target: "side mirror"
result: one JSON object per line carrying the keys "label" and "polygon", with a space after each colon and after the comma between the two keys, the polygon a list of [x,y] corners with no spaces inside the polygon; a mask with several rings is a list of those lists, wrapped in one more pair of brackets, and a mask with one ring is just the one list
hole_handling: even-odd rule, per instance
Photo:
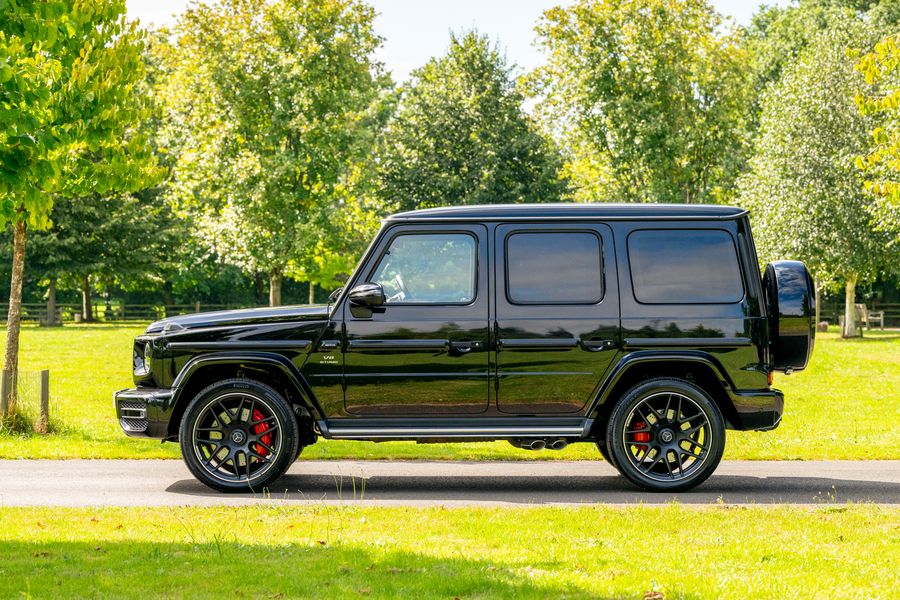
{"label": "side mirror", "polygon": [[370,308],[381,306],[385,303],[385,297],[382,285],[377,283],[363,283],[353,288],[349,293],[349,303],[354,306]]}
{"label": "side mirror", "polygon": [[334,303],[335,303],[340,296],[344,289],[344,287],[339,287],[333,291],[329,296],[329,302],[333,304]]}

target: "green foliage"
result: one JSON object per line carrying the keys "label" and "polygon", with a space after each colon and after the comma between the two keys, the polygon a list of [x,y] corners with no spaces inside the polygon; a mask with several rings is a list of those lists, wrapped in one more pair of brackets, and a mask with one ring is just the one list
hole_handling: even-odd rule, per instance
{"label": "green foliage", "polygon": [[871,26],[859,20],[840,20],[823,32],[800,54],[797,62],[787,68],[782,79],[768,90],[763,99],[759,138],[750,173],[741,180],[740,202],[752,210],[755,238],[762,257],[766,260],[789,258],[803,260],[822,284],[831,285],[851,281],[866,282],[896,264],[896,253],[887,248],[887,237],[873,229],[870,212],[871,198],[864,190],[860,171],[854,166],[854,157],[863,151],[871,122],[859,113],[854,103],[854,92],[861,84],[861,77],[847,53],[847,48],[871,43],[876,35]]}
{"label": "green foliage", "polygon": [[0,223],[26,219],[33,225],[46,225],[54,197],[137,189],[158,175],[142,136],[134,134],[133,125],[146,115],[144,100],[135,92],[144,72],[141,60],[142,35],[135,25],[124,22],[125,0],[51,0],[40,2],[0,2]]}
{"label": "green foliage", "polygon": [[590,186],[584,196],[591,200],[676,202],[713,202],[728,199],[732,183],[744,165],[748,149],[747,112],[750,91],[746,51],[741,47],[739,34],[722,30],[721,20],[705,0],[581,0],[568,7],[548,10],[537,28],[540,44],[548,55],[548,63],[531,76],[529,86],[541,99],[538,109],[550,128],[563,139],[571,158],[569,170],[577,184]]}
{"label": "green foliage", "polygon": [[460,36],[452,35],[448,52],[412,73],[411,81],[399,92],[399,106],[385,133],[379,159],[380,195],[392,211],[447,205],[558,201],[566,190],[566,182],[559,178],[561,162],[558,152],[549,141],[540,135],[522,107],[523,97],[515,88],[514,80],[503,56],[487,37],[472,31]]}
{"label": "green foliage", "polygon": [[183,238],[187,236],[187,223],[175,219],[168,206],[161,201],[158,190],[146,190],[138,194],[105,197],[94,194],[74,201],[55,204],[51,213],[52,224],[47,231],[36,232],[30,241],[30,263],[33,270],[45,277],[59,277],[63,286],[79,287],[83,276],[95,278],[105,286],[136,287],[158,286],[162,284],[162,275],[168,270],[171,263],[183,257]]}
{"label": "green foliage", "polygon": [[866,176],[866,186],[879,200],[875,211],[881,229],[894,232],[894,247],[900,244],[900,37],[890,36],[877,43],[873,50],[860,58],[857,68],[864,76],[869,89],[857,94],[856,101],[862,113],[873,117],[875,124],[863,156],[858,157],[856,163]]}
{"label": "green foliage", "polygon": [[796,62],[800,54],[816,36],[833,24],[845,20],[864,19],[874,27],[890,28],[900,23],[900,3],[896,0],[803,0],[785,7],[763,5],[754,16],[746,32],[745,41],[755,86],[755,100],[752,110],[754,123],[758,123],[762,96],[767,87],[780,79],[785,67]]}
{"label": "green foliage", "polygon": [[371,55],[381,42],[372,29],[374,9],[356,0],[283,0],[267,3],[250,0],[224,0],[213,5],[199,4],[187,10],[176,25],[174,45],[160,44],[156,49],[165,74],[158,93],[167,100],[165,124],[160,139],[161,146],[175,158],[170,194],[182,213],[194,222],[206,245],[227,261],[253,273],[315,275],[319,269],[314,257],[343,253],[335,227],[337,213],[344,209],[348,196],[341,190],[350,184],[366,138],[371,108],[384,81]]}

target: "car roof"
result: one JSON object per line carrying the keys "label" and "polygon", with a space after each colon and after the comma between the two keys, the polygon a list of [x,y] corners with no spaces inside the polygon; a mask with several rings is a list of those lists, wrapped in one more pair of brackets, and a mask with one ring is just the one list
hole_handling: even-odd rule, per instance
{"label": "car roof", "polygon": [[441,221],[476,220],[480,221],[501,220],[570,220],[593,219],[618,220],[733,220],[748,213],[745,209],[729,206],[693,204],[653,204],[635,203],[631,204],[599,203],[569,204],[551,203],[539,204],[473,205],[432,208],[397,213],[387,218],[387,221]]}

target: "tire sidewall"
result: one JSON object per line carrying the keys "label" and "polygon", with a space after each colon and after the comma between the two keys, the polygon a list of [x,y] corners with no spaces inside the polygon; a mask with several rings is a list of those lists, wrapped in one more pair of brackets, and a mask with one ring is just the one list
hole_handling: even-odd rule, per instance
{"label": "tire sidewall", "polygon": [[[183,460],[190,471],[201,483],[218,491],[229,492],[259,492],[282,475],[294,461],[299,453],[298,444],[298,427],[291,407],[282,395],[269,386],[252,380],[232,379],[215,383],[200,391],[191,401],[186,408],[181,422],[179,439]],[[263,400],[270,406],[282,433],[281,447],[270,468],[246,482],[231,482],[214,477],[201,465],[195,453],[194,444],[194,426],[204,409],[215,399],[235,392],[249,396],[254,396]]]}
{"label": "tire sidewall", "polygon": [[[650,380],[633,387],[615,405],[608,420],[606,436],[607,448],[619,471],[634,484],[647,490],[663,492],[688,490],[702,483],[715,471],[723,455],[725,443],[725,431],[724,422],[720,410],[706,392],[697,386],[685,380],[670,378]],[[667,392],[677,393],[688,397],[699,406],[706,416],[710,425],[711,442],[709,454],[698,470],[685,479],[670,482],[654,480],[639,473],[629,459],[622,437],[627,418],[636,405],[649,396]]]}

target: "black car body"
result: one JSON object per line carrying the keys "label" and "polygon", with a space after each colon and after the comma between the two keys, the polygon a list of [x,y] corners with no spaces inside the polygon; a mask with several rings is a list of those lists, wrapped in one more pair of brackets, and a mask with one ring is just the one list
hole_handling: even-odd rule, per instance
{"label": "black car body", "polygon": [[721,456],[725,429],[766,430],[778,426],[783,410],[783,393],[771,387],[771,372],[804,369],[812,351],[814,335],[812,282],[802,262],[772,263],[761,277],[746,210],[722,206],[589,204],[485,206],[428,209],[390,216],[347,283],[328,306],[268,308],[173,317],[153,324],[134,343],[134,388],[115,394],[116,413],[126,434],[181,442],[189,466],[202,481],[220,490],[243,489],[268,483],[286,469],[303,446],[325,439],[446,441],[507,440],[525,449],[560,448],[571,442],[596,442],[607,459],[634,482],[650,489],[687,489],[709,476]]}

